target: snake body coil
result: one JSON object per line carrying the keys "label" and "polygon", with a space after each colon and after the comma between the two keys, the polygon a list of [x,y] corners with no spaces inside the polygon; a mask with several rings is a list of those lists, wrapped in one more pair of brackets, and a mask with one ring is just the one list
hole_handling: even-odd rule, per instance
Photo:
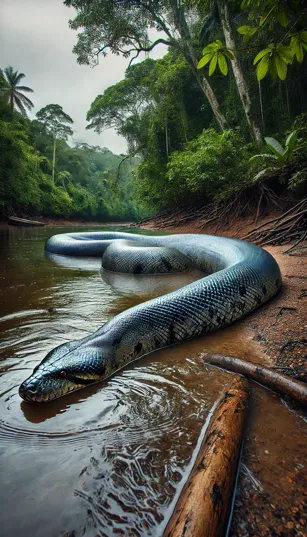
{"label": "snake body coil", "polygon": [[21,386],[19,393],[25,400],[39,402],[48,401],[91,383],[101,380],[131,361],[156,349],[193,338],[227,325],[249,313],[275,295],[281,285],[281,274],[277,263],[269,253],[254,245],[243,241],[208,235],[193,235],[145,236],[127,233],[109,233],[91,232],[55,235],[46,242],[46,251],[54,254],[74,256],[103,256],[102,264],[105,269],[138,274],[185,270],[189,265],[210,275],[180,289],[124,311],[101,327],[97,332],[83,339],[63,344],[51,351]]}

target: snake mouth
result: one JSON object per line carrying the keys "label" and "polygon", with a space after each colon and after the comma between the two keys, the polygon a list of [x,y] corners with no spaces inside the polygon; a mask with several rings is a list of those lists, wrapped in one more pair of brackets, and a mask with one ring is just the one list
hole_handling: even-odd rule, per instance
{"label": "snake mouth", "polygon": [[30,382],[26,381],[24,382],[23,382],[19,389],[19,394],[22,399],[28,402],[36,402],[41,400],[42,401],[43,400],[43,396],[40,392],[35,384],[34,384]]}

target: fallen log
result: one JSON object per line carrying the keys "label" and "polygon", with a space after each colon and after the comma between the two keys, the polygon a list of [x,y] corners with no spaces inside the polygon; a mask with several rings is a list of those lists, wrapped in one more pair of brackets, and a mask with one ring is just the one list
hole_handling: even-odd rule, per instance
{"label": "fallen log", "polygon": [[225,531],[231,509],[243,434],[244,419],[246,413],[248,393],[248,381],[242,377],[236,375],[232,382],[215,409],[204,438],[202,442],[190,475],[175,506],[173,513],[162,536],[165,537],[214,537],[221,537]]}
{"label": "fallen log", "polygon": [[245,375],[251,379],[281,395],[289,397],[303,406],[307,407],[307,384],[293,379],[288,376],[276,372],[266,367],[258,366],[242,360],[235,358],[217,354],[211,354],[202,354],[204,361],[209,364],[214,365],[233,372]]}

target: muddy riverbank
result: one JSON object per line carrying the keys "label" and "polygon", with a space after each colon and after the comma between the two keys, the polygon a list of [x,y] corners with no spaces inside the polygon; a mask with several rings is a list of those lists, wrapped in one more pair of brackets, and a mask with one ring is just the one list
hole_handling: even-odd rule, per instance
{"label": "muddy riverbank", "polygon": [[[265,413],[268,429],[273,432],[274,412],[271,408],[277,395],[269,394],[270,404],[268,408],[261,399],[261,392],[252,393],[248,430],[243,457],[243,467],[240,474],[231,532],[232,537],[278,537],[307,536],[306,518],[307,504],[307,448],[302,448],[303,459],[296,465],[279,475],[269,467],[272,462],[272,449],[265,449],[266,440],[257,443],[257,436],[262,434],[260,413]],[[256,346],[253,356],[244,350],[243,356],[246,360],[255,362],[255,357],[259,357],[259,363],[264,363],[273,369],[307,383],[307,256],[295,256],[285,253],[289,246],[270,246],[266,248],[276,259],[281,269],[283,280],[283,288],[275,298],[240,322],[240,333],[248,336]],[[143,228],[171,233],[209,233],[241,238],[253,228],[254,225],[250,218],[234,222],[225,229],[208,226],[200,230],[197,220],[186,225],[170,226],[163,226],[163,219],[149,221]],[[278,430],[275,429],[275,443],[279,442],[279,435],[286,435],[289,423],[286,413],[278,424]],[[221,351],[236,357],[235,349],[227,342]],[[280,457],[280,468],[285,468],[285,458],[276,452],[273,458]],[[292,446],[294,456],[296,447],[290,432],[288,440],[290,450]],[[264,491],[262,478],[269,481],[271,491]],[[272,218],[272,214],[256,223],[260,225]],[[257,468],[256,473],[250,474],[250,467]],[[306,413],[302,413],[302,419],[306,419]]]}

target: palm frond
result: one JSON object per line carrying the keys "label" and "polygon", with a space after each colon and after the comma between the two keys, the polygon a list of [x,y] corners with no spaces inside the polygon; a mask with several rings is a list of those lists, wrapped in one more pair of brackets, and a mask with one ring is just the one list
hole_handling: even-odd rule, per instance
{"label": "palm frond", "polygon": [[16,70],[15,74],[16,76],[15,81],[15,85],[17,85],[21,80],[21,79],[25,77],[25,74],[23,73],[16,74],[18,73]]}
{"label": "palm frond", "polygon": [[30,99],[18,91],[15,91],[14,94],[14,99],[18,98],[29,110],[34,107],[34,105]]}
{"label": "palm frond", "polygon": [[5,68],[4,71],[3,70],[6,80],[11,87],[14,77],[14,72],[12,66],[9,66]]}
{"label": "palm frond", "polygon": [[26,92],[34,92],[34,90],[26,86],[16,86],[16,90]]}
{"label": "palm frond", "polygon": [[23,104],[19,98],[19,97],[15,95],[14,101],[20,111],[24,117],[27,117],[27,112]]}

